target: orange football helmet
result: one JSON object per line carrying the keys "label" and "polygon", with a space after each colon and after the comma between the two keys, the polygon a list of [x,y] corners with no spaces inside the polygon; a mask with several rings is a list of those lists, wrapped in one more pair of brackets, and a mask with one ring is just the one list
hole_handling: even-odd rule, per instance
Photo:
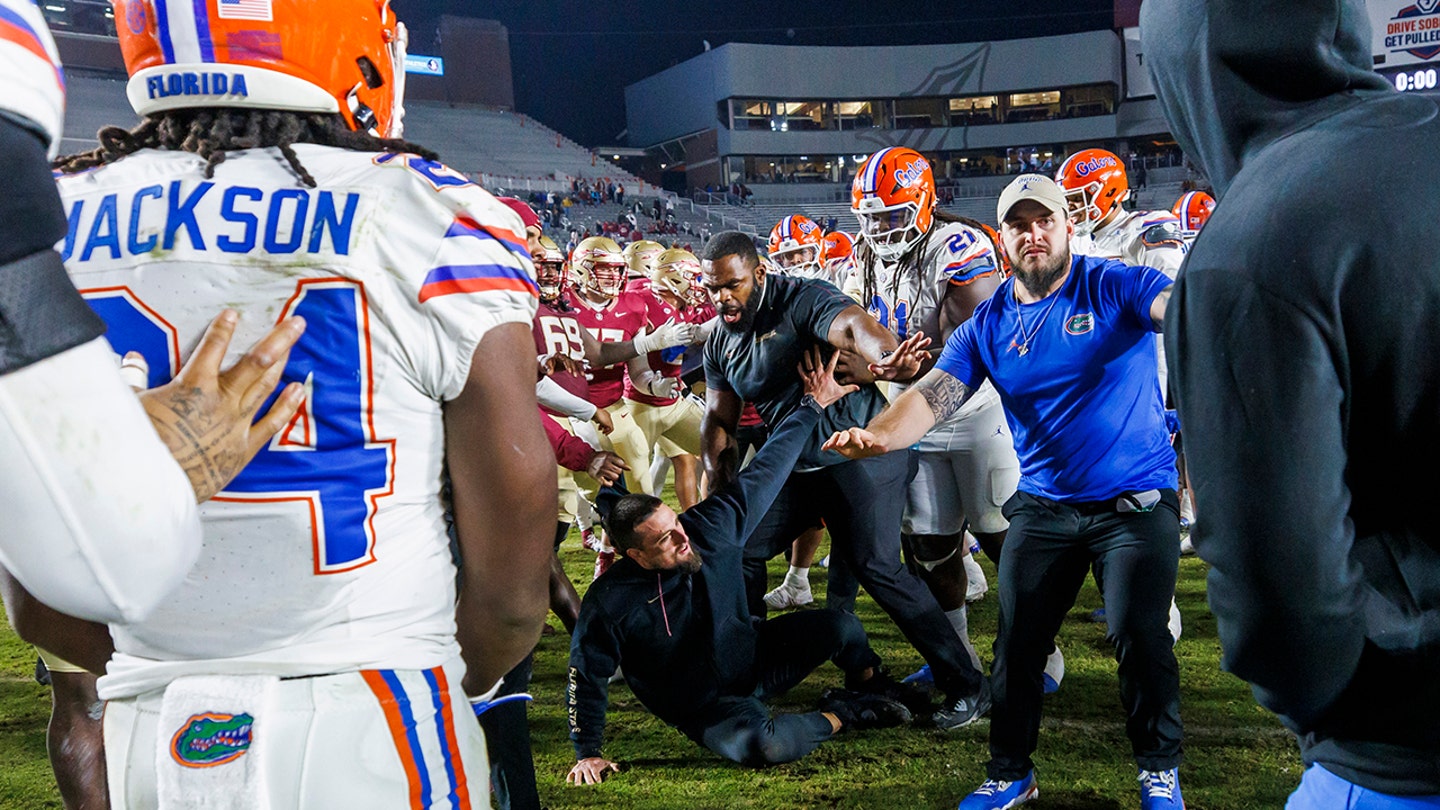
{"label": "orange football helmet", "polygon": [[937,198],[932,169],[928,161],[916,151],[902,147],[890,147],[875,152],[858,169],[851,190],[851,207],[860,223],[860,238],[883,260],[892,261],[902,256],[922,240],[931,228]]}
{"label": "orange football helmet", "polygon": [[126,94],[137,113],[144,115],[190,107],[236,107],[339,114],[351,129],[383,137],[400,137],[403,129],[404,60],[407,34],[386,0],[265,0],[259,3],[230,0],[114,0],[114,17],[124,60],[130,78]]}
{"label": "orange football helmet", "polygon": [[839,278],[838,270],[851,266],[854,246],[854,242],[851,236],[843,231],[834,231],[823,236],[824,250],[824,266],[831,279]]}
{"label": "orange football helmet", "polygon": [[554,240],[543,235],[538,238],[541,248],[539,253],[533,257],[538,285],[541,299],[548,303],[558,299],[567,285],[567,264],[566,255]]}
{"label": "orange football helmet", "polygon": [[656,259],[654,268],[649,277],[652,284],[669,292],[685,301],[687,305],[692,306],[705,300],[705,292],[699,281],[700,275],[700,261],[691,252],[678,248],[663,251]]}
{"label": "orange football helmet", "polygon": [[1193,240],[1210,216],[1215,206],[1215,200],[1210,194],[1199,191],[1190,191],[1180,197],[1172,209],[1172,213],[1180,219],[1182,236],[1188,240]]}
{"label": "orange football helmet", "polygon": [[629,272],[632,277],[638,277],[651,278],[656,259],[667,249],[660,243],[649,240],[639,240],[629,243],[624,249],[623,254],[628,264]]}
{"label": "orange football helmet", "polygon": [[1060,167],[1055,178],[1064,191],[1069,205],[1069,212],[1078,235],[1087,236],[1129,196],[1129,186],[1123,162],[1114,153],[1101,149],[1086,149],[1071,155]]}
{"label": "orange football helmet", "polygon": [[575,248],[571,255],[571,267],[576,275],[579,284],[583,289],[605,298],[613,298],[619,295],[624,286],[627,263],[618,244],[608,237],[594,236],[582,240]]}
{"label": "orange football helmet", "polygon": [[821,227],[803,215],[791,215],[782,219],[771,230],[768,245],[768,255],[780,271],[794,275],[813,275],[821,269],[823,247]]}

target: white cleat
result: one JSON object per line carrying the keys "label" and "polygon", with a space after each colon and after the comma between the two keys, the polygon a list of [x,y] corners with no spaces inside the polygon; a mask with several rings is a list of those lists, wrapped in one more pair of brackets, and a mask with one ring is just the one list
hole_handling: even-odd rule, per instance
{"label": "white cleat", "polygon": [[971,603],[980,601],[988,593],[989,587],[984,571],[975,559],[972,553],[967,552],[962,560],[967,579],[967,586],[965,601]]}
{"label": "white cleat", "polygon": [[1048,655],[1043,672],[1043,685],[1045,694],[1053,694],[1059,689],[1064,677],[1065,671],[1064,657],[1058,646]]}
{"label": "white cleat", "polygon": [[801,587],[793,587],[787,581],[763,596],[766,606],[772,610],[785,610],[798,608],[813,604],[814,599],[808,583]]}

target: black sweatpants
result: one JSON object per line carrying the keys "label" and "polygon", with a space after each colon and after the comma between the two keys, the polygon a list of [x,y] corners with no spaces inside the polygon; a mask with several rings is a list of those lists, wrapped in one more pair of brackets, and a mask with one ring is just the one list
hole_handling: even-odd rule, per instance
{"label": "black sweatpants", "polygon": [[1178,500],[1174,490],[1165,489],[1151,512],[1116,512],[1113,503],[1066,504],[1018,491],[1003,508],[1010,525],[999,565],[998,585],[1000,608],[992,671],[993,698],[987,778],[1018,782],[1032,769],[1041,716],[1044,664],[1061,623],[1093,563],[1105,598],[1108,637],[1115,645],[1122,704],[1127,716],[1126,729],[1138,765],[1145,770],[1166,770],[1180,764],[1182,735],[1178,668],[1167,623],[1178,570]]}
{"label": "black sweatpants", "polygon": [[826,661],[832,661],[846,674],[856,674],[879,663],[857,618],[853,614],[827,609],[790,613],[759,624],[756,652],[757,688],[751,696],[722,697],[701,711],[680,730],[702,746],[725,758],[746,765],[776,764],[798,760],[832,735],[831,722],[819,712],[772,714],[764,701],[777,697],[795,686]]}
{"label": "black sweatpants", "polygon": [[752,615],[765,616],[764,594],[767,586],[766,563],[790,545],[798,535],[822,517],[831,537],[832,565],[837,558],[854,575],[931,667],[938,687],[952,700],[977,694],[983,677],[971,662],[959,638],[926,585],[902,562],[900,528],[908,483],[915,474],[918,462],[913,451],[906,450],[830,466],[811,472],[790,474],[768,513],[746,543],[744,555],[747,595]]}

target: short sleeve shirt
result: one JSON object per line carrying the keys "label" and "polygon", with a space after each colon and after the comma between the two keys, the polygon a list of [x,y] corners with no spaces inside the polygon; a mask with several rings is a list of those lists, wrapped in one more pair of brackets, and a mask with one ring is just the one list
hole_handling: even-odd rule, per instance
{"label": "short sleeve shirt", "polygon": [[1165,274],[1153,268],[1079,255],[1073,257],[1070,276],[1055,294],[1031,305],[1016,301],[1013,278],[1005,282],[948,340],[936,366],[973,389],[989,378],[1001,396],[1021,466],[1020,490],[1058,501],[1083,502],[1109,499],[1129,491],[1176,487],[1175,455],[1170,446],[1155,369],[1156,349],[1149,309],[1156,295],[1172,283]]}
{"label": "short sleeve shirt", "polygon": [[[716,327],[705,347],[706,386],[736,393],[742,399],[753,404],[768,425],[778,425],[798,404],[804,392],[797,369],[806,350],[819,344],[830,354],[827,338],[833,319],[855,302],[826,281],[771,274],[765,277],[761,302],[752,329],[742,333],[732,332],[722,323]],[[865,385],[827,408],[797,464],[797,469],[817,468],[845,462],[846,458],[832,451],[821,452],[819,447],[833,432],[867,424],[886,404],[883,396],[874,385]]]}

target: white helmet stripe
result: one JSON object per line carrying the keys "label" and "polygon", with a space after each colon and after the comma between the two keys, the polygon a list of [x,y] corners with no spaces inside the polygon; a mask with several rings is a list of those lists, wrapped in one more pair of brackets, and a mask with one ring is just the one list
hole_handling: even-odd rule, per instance
{"label": "white helmet stripe", "polygon": [[879,168],[885,157],[894,147],[888,147],[872,155],[866,167],[866,171],[862,185],[862,191],[866,193],[875,193]]}
{"label": "white helmet stripe", "polygon": [[209,29],[208,5],[207,0],[154,0],[162,54],[168,64],[206,63],[215,61],[212,41]]}
{"label": "white helmet stripe", "polygon": [[780,225],[781,237],[782,241],[792,239],[793,215],[788,215],[782,219]]}

